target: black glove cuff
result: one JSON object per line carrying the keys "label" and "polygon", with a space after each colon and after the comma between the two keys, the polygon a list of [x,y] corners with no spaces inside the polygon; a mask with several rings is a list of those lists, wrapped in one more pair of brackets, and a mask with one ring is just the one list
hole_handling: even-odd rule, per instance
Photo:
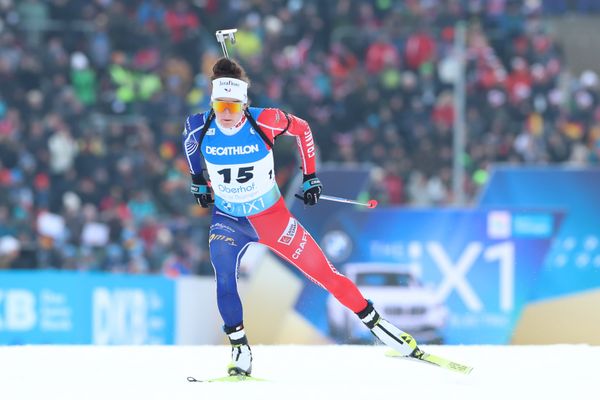
{"label": "black glove cuff", "polygon": [[306,182],[307,180],[316,178],[316,173],[312,173],[310,174],[304,174],[303,182]]}

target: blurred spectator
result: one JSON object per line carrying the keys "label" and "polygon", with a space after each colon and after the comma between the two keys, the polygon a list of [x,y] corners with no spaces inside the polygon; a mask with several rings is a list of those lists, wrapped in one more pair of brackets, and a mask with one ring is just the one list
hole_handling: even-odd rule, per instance
{"label": "blurred spectator", "polygon": [[41,0],[23,0],[18,2],[17,10],[23,29],[27,36],[28,45],[33,47],[41,45],[44,30],[47,29],[47,25],[49,20],[49,8],[45,1]]}

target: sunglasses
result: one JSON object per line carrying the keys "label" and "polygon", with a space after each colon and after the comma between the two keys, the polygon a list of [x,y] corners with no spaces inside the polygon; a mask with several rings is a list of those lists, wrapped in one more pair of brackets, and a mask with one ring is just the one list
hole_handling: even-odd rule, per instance
{"label": "sunglasses", "polygon": [[237,113],[242,111],[244,103],[239,102],[217,101],[213,101],[212,103],[212,107],[215,112],[225,112],[223,111],[228,110],[232,113]]}

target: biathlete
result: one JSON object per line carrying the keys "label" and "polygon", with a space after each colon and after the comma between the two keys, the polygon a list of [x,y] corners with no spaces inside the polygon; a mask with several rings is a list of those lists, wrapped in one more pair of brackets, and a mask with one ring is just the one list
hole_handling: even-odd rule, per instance
{"label": "biathlete", "polygon": [[[237,287],[237,272],[241,258],[250,243],[259,241],[304,273],[308,278],[328,291],[345,306],[354,312],[379,340],[408,357],[419,350],[413,337],[381,318],[371,303],[364,298],[354,283],[337,271],[324,254],[312,237],[287,209],[276,182],[272,147],[276,139],[282,135],[295,137],[301,155],[303,175],[303,200],[306,205],[315,205],[318,201],[323,187],[315,173],[315,146],[311,130],[306,121],[278,109],[249,107],[247,93],[249,81],[243,68],[230,58],[221,58],[213,66],[211,104],[211,111],[189,116],[186,120],[183,136],[183,144],[192,178],[191,190],[199,205],[206,208],[214,202],[209,237],[210,258],[216,275],[218,309],[224,323],[224,330],[232,346],[232,359],[228,369],[229,375],[250,375],[252,368],[252,353],[244,330],[242,305]],[[203,174],[205,168],[208,174],[209,184]]]}

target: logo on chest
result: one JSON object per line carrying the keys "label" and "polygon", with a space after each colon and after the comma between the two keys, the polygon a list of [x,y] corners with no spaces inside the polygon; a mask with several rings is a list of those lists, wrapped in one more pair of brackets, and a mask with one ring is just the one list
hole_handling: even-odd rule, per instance
{"label": "logo on chest", "polygon": [[206,154],[220,156],[243,155],[252,154],[260,151],[258,144],[251,144],[253,145],[235,146],[205,146],[205,150]]}

